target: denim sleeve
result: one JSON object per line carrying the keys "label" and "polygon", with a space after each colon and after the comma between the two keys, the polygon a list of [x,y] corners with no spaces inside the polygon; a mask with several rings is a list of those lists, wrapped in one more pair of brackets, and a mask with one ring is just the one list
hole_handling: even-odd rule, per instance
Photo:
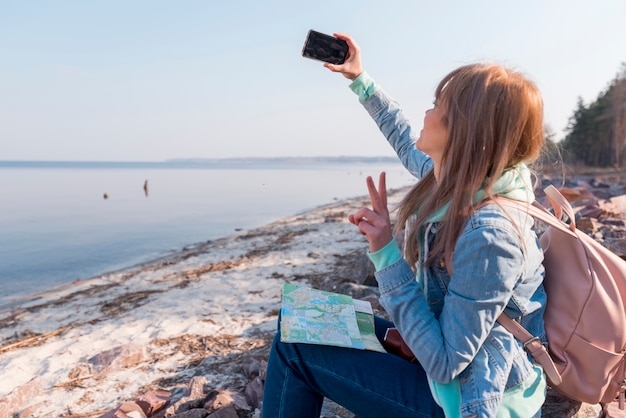
{"label": "denim sleeve", "polygon": [[366,109],[390,144],[394,149],[405,168],[415,177],[421,178],[433,168],[433,164],[431,158],[426,154],[416,148],[415,143],[417,139],[416,131],[397,103],[379,87],[363,104]]}
{"label": "denim sleeve", "polygon": [[465,232],[457,241],[452,262],[453,271],[440,316],[436,318],[430,308],[421,286],[415,279],[410,268],[404,258],[376,273],[381,295],[380,301],[387,311],[429,376],[438,383],[448,383],[458,376],[471,363],[492,329],[497,318],[504,309],[524,269],[524,256],[521,249],[522,245],[516,233],[507,228],[482,226]]}

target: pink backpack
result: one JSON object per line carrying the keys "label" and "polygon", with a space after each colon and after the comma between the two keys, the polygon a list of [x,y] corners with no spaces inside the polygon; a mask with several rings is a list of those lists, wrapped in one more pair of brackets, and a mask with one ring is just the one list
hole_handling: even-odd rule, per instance
{"label": "pink backpack", "polygon": [[[544,252],[545,279],[544,284],[548,299],[544,318],[548,344],[547,352],[542,344],[522,327],[505,314],[497,320],[521,341],[545,371],[551,386],[574,400],[590,403],[609,403],[619,397],[619,408],[624,410],[624,395],[626,387],[626,262],[583,232],[576,229],[574,211],[569,203],[554,186],[549,186],[544,190],[554,210],[555,216],[538,204],[529,205],[502,198],[495,199],[500,205],[520,208],[549,226],[539,238]],[[567,216],[569,223],[561,221],[563,214]]]}

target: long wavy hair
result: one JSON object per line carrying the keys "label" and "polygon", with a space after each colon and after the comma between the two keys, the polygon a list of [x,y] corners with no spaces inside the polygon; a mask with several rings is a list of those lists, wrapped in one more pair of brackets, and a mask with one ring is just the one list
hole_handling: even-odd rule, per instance
{"label": "long wavy hair", "polygon": [[[473,198],[476,192],[482,188],[486,199],[492,198],[492,186],[504,171],[521,162],[530,163],[539,156],[544,142],[543,123],[543,102],[537,86],[520,73],[496,64],[473,64],[461,67],[449,73],[439,84],[435,93],[436,104],[444,110],[443,124],[448,129],[448,138],[443,152],[438,181],[432,170],[415,185],[399,205],[396,227],[396,233],[402,229],[413,214],[417,212],[417,219],[408,226],[408,237],[414,237],[431,216],[445,204],[451,202],[444,220],[425,265],[431,265],[435,256],[443,252],[446,260],[450,260],[456,242],[470,216],[480,202],[474,203]],[[405,257],[411,266],[417,265],[419,251],[419,240],[413,238],[405,241]]]}

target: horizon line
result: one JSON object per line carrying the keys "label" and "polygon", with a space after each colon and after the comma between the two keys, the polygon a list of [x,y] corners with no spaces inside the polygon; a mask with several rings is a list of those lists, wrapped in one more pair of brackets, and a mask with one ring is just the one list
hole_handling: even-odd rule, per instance
{"label": "horizon line", "polygon": [[343,161],[349,160],[358,161],[388,161],[397,160],[398,156],[345,156],[287,156],[265,157],[217,157],[213,158],[207,157],[194,157],[188,158],[184,157],[176,158],[170,158],[162,160],[74,160],[30,159],[0,159],[0,164],[17,164],[21,163],[36,164],[164,164],[187,163],[225,162],[268,161],[334,161],[332,160]]}

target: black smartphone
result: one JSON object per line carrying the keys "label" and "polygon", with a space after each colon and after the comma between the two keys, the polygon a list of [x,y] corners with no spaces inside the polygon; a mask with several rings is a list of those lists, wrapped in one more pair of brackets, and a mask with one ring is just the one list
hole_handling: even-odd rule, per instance
{"label": "black smartphone", "polygon": [[302,50],[302,56],[311,59],[327,62],[333,64],[343,64],[347,56],[348,50],[347,42],[338,38],[312,30],[310,30],[306,38],[304,46]]}

